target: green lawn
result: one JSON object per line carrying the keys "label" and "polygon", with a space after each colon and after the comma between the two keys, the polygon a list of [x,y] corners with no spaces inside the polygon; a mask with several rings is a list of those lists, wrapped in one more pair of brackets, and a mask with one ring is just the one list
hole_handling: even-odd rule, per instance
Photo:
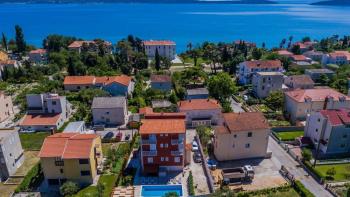
{"label": "green lawn", "polygon": [[50,132],[38,132],[34,133],[20,133],[20,138],[22,146],[24,150],[40,150],[42,145],[45,138],[50,135]]}
{"label": "green lawn", "polygon": [[[110,195],[114,187],[115,187],[116,175],[101,175],[100,180],[99,178],[99,183],[102,183],[104,186],[103,197],[110,197]],[[93,197],[98,196],[97,186],[89,186],[79,191],[75,196],[76,197]]]}
{"label": "green lawn", "polygon": [[253,195],[251,196],[256,197],[299,197],[300,195],[292,188],[289,189],[291,190],[281,192],[277,191],[278,192],[270,192],[269,194]]}
{"label": "green lawn", "polygon": [[322,176],[326,177],[327,176],[326,171],[334,167],[336,171],[336,173],[334,176],[334,181],[349,181],[350,179],[350,163],[346,163],[348,164],[342,164],[324,165],[318,165],[314,168],[323,175]]}
{"label": "green lawn", "polygon": [[280,140],[285,141],[291,141],[298,137],[302,136],[304,135],[304,131],[289,131],[287,132],[275,132],[275,133],[278,137]]}

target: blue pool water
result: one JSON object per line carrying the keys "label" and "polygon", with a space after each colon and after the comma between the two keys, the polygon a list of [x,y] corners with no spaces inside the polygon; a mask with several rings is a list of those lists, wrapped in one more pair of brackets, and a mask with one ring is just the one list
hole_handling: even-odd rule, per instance
{"label": "blue pool water", "polygon": [[167,193],[172,192],[176,192],[179,196],[183,196],[182,186],[180,185],[154,185],[150,186],[142,186],[141,193],[141,197],[162,197]]}
{"label": "blue pool water", "polygon": [[118,40],[132,34],[145,39],[168,39],[176,41],[178,53],[184,50],[189,42],[195,45],[204,41],[218,42],[223,41],[228,42],[239,39],[255,42],[260,46],[264,41],[267,47],[278,46],[282,39],[293,35],[295,41],[307,35],[317,39],[336,34],[340,35],[349,34],[350,28],[350,16],[349,7],[336,7],[314,6],[298,3],[293,0],[285,0],[280,4],[269,5],[201,4],[153,4],[131,3],[107,4],[0,4],[0,32],[4,32],[9,37],[14,37],[14,25],[18,24],[23,27],[26,42],[40,47],[43,39],[49,34],[55,33],[79,37],[85,39],[102,38],[114,43]]}

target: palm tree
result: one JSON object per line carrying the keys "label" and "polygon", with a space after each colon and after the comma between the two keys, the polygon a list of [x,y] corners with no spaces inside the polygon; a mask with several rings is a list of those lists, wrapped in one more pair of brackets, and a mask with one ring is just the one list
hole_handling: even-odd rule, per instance
{"label": "palm tree", "polygon": [[192,49],[192,43],[190,41],[187,45],[188,50],[191,51]]}

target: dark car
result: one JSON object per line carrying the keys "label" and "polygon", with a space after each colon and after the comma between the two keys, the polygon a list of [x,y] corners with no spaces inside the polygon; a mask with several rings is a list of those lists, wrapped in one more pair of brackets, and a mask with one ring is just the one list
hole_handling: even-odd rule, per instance
{"label": "dark car", "polygon": [[103,138],[106,139],[112,139],[114,135],[114,133],[112,132],[108,132],[107,134],[106,132],[106,136],[105,134]]}
{"label": "dark car", "polygon": [[197,150],[195,153],[194,151],[193,158],[194,162],[197,163],[201,163],[202,161],[201,155]]}
{"label": "dark car", "polygon": [[126,141],[130,139],[130,134],[127,134],[125,137],[125,139]]}

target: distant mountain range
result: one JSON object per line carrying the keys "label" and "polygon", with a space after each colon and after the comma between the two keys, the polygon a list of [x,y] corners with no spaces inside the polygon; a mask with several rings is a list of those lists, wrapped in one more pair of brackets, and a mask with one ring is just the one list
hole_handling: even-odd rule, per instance
{"label": "distant mountain range", "polygon": [[272,0],[0,0],[0,3],[212,3],[219,4],[217,3],[230,4],[275,4],[276,2]]}
{"label": "distant mountain range", "polygon": [[338,6],[350,6],[350,0],[325,0],[327,1],[322,1],[313,3],[310,5],[323,5]]}

